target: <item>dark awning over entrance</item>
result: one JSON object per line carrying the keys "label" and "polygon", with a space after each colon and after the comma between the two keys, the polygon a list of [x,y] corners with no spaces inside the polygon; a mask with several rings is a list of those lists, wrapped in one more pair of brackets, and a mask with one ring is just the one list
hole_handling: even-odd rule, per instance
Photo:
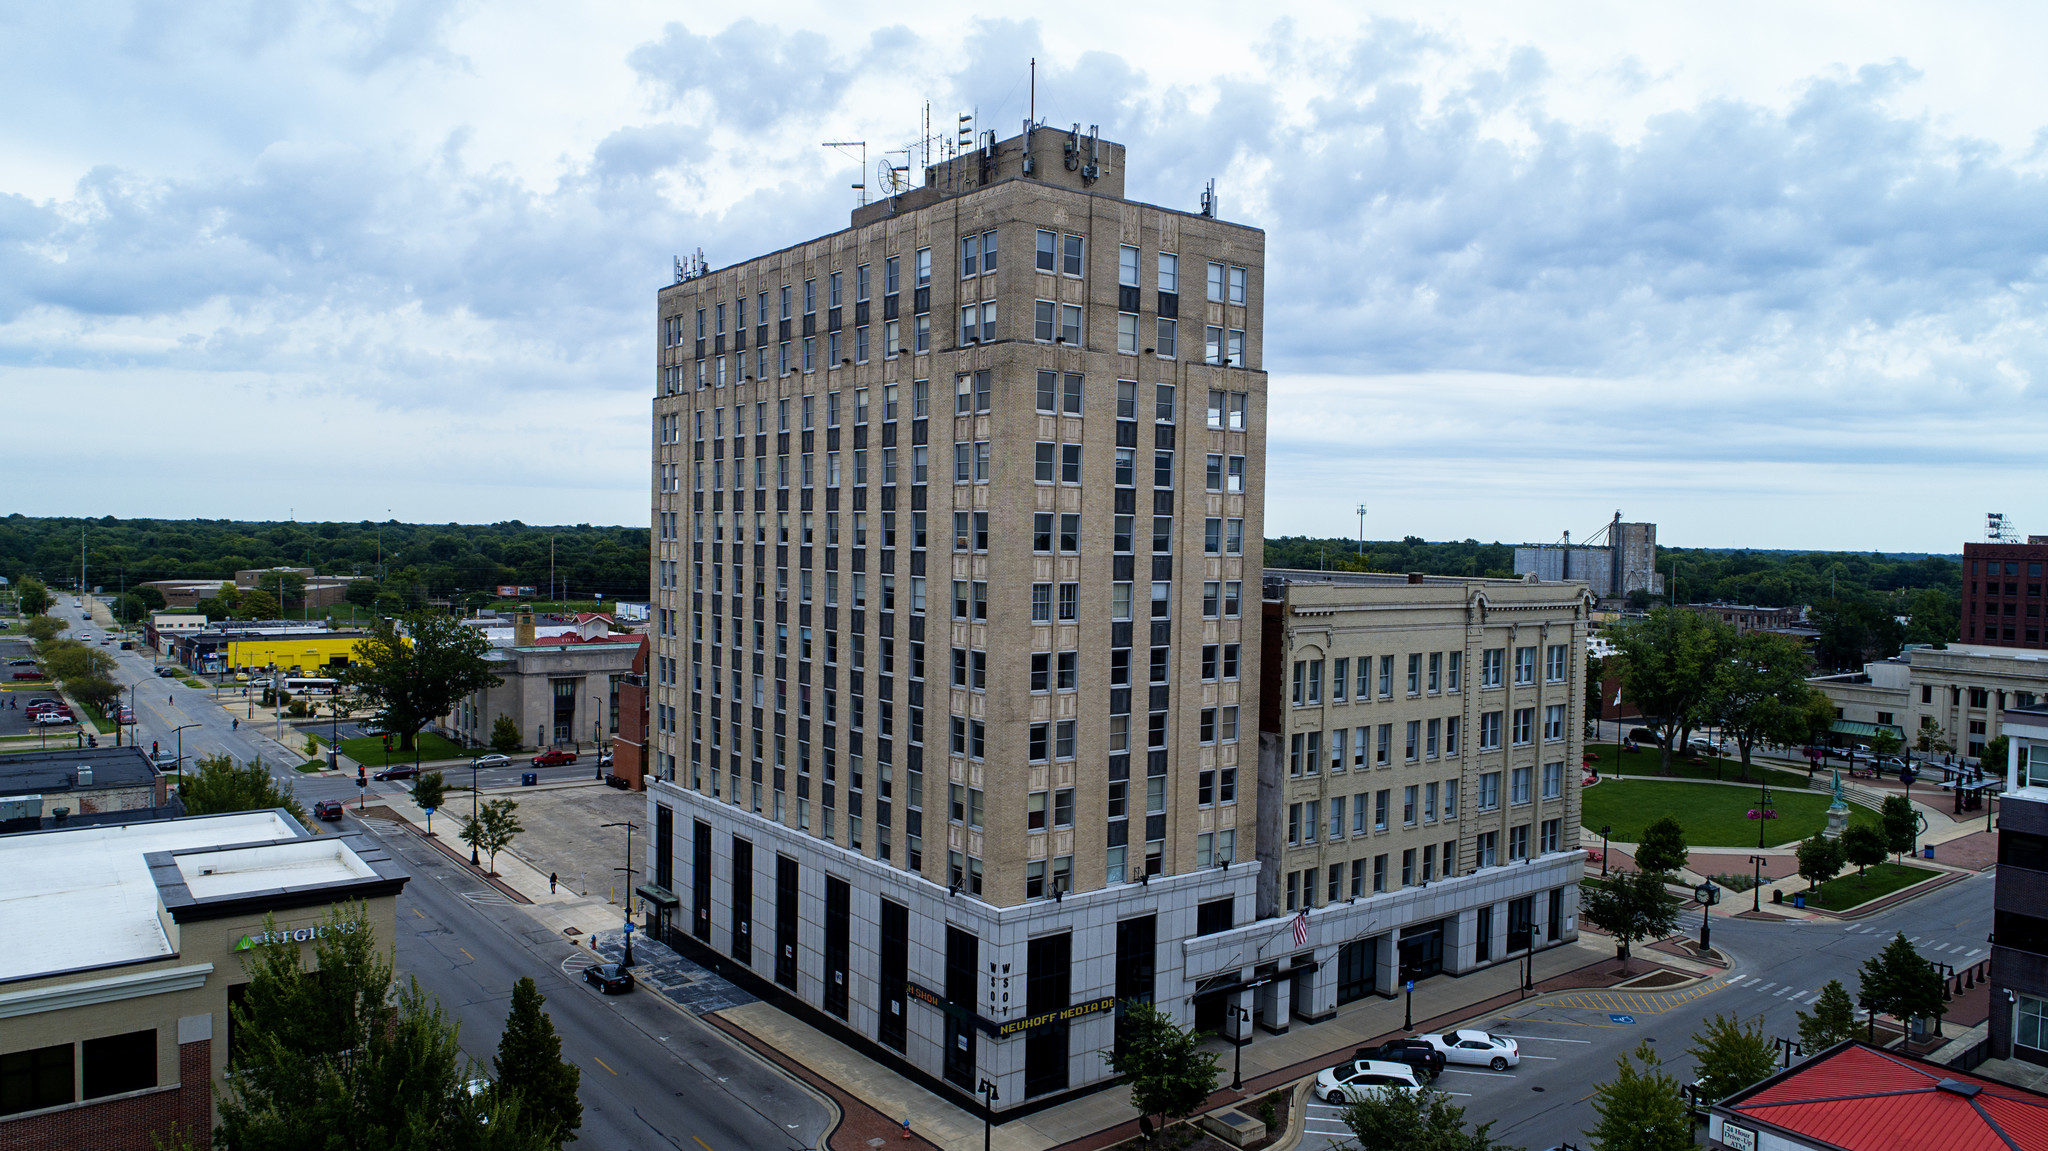
{"label": "dark awning over entrance", "polygon": [[680,904],[679,897],[668,889],[656,884],[649,883],[640,885],[635,890],[637,895],[647,902],[665,910],[677,909]]}

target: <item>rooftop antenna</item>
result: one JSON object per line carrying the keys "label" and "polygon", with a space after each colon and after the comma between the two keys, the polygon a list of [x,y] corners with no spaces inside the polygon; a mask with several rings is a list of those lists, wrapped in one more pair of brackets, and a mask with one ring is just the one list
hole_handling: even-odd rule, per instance
{"label": "rooftop antenna", "polygon": [[863,175],[863,181],[849,186],[858,192],[858,205],[864,207],[867,203],[865,176],[867,168],[866,159],[866,140],[858,141],[824,142],[822,146],[845,152],[846,149],[859,148],[859,169]]}
{"label": "rooftop antenna", "polygon": [[1364,530],[1364,524],[1367,513],[1367,505],[1361,501],[1357,508],[1357,514],[1359,518],[1359,537],[1358,554],[1361,560],[1363,556]]}
{"label": "rooftop antenna", "polygon": [[1035,56],[1030,59],[1029,107],[1029,115],[1027,119],[1031,122],[1035,122]]}
{"label": "rooftop antenna", "polygon": [[1201,209],[1200,214],[1205,217],[1215,218],[1217,214],[1217,199],[1215,189],[1215,181],[1212,177],[1207,183],[1201,199]]}
{"label": "rooftop antenna", "polygon": [[2009,543],[2018,542],[2019,538],[2004,513],[1990,512],[1986,514],[1986,538],[1993,542]]}

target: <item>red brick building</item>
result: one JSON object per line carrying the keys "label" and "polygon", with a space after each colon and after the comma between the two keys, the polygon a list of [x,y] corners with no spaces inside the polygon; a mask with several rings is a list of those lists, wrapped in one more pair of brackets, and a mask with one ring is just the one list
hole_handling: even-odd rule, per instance
{"label": "red brick building", "polygon": [[646,636],[640,635],[638,650],[632,662],[630,672],[619,680],[617,695],[617,728],[613,743],[614,757],[613,773],[629,781],[635,790],[645,790],[645,780],[650,771],[648,733],[650,711],[648,683],[649,645]]}
{"label": "red brick building", "polygon": [[1971,543],[1964,546],[1960,640],[2010,647],[2048,649],[2048,641],[2043,638],[2044,568],[2048,568],[2048,536],[2030,536],[2026,543]]}

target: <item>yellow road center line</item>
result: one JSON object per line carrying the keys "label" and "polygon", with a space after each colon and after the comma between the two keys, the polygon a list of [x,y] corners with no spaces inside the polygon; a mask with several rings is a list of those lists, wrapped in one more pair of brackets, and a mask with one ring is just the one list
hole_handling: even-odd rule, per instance
{"label": "yellow road center line", "polygon": [[[603,1068],[615,1076],[619,1074],[607,1064],[599,1057],[593,1056],[593,1059]],[[701,1139],[699,1141],[701,1146]]]}
{"label": "yellow road center line", "polygon": [[474,956],[464,948],[458,947],[458,950],[461,950],[463,954],[474,962]]}
{"label": "yellow road center line", "polygon": [[418,908],[413,908],[414,912],[416,916],[423,919],[425,918],[422,912]]}
{"label": "yellow road center line", "polygon": [[691,1139],[706,1151],[712,1151],[712,1148],[700,1138],[693,1135]]}

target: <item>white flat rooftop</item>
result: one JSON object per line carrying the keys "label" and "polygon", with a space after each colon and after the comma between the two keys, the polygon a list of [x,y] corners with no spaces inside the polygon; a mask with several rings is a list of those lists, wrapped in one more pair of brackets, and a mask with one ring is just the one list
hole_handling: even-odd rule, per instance
{"label": "white flat rooftop", "polygon": [[295,840],[273,844],[178,856],[175,861],[191,895],[200,900],[258,891],[376,878],[378,874],[341,840]]}
{"label": "white flat rooftop", "polygon": [[[274,840],[297,840],[304,832],[283,816],[268,811],[85,827],[69,830],[0,836],[0,925],[0,981],[168,957],[175,953],[160,918],[161,902],[145,856],[152,853]],[[275,876],[261,886],[283,886]]]}

